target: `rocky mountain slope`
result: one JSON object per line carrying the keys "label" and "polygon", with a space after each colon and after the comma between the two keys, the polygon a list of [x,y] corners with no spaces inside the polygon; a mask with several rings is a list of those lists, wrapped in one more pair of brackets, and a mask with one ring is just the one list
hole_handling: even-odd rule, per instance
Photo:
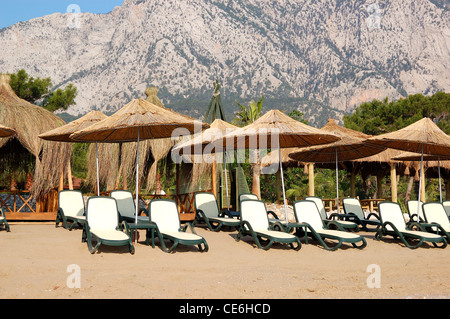
{"label": "rocky mountain slope", "polygon": [[325,124],[328,117],[340,117],[362,102],[387,97],[393,99],[416,93],[430,94],[440,90],[450,91],[450,12],[447,0],[366,0],[345,1],[335,0],[125,0],[124,4],[107,14],[73,13],[55,14],[20,23],[0,30],[0,72],[15,72],[23,67],[32,76],[51,77],[57,88],[71,82],[78,87],[77,105],[68,109],[71,115],[83,114],[94,108],[113,113],[132,98],[144,96],[146,86],[157,86],[164,104],[177,110],[198,117],[204,114],[213,91],[213,82],[217,77],[223,85],[222,95],[227,113],[231,117],[237,109],[234,100],[244,102],[265,95],[265,108],[298,109],[304,112],[309,122],[316,125]]}

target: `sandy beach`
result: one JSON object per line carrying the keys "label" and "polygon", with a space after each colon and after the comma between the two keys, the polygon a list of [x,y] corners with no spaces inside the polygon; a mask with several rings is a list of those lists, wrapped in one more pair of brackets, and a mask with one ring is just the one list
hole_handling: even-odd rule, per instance
{"label": "sandy beach", "polygon": [[[86,244],[81,242],[81,229],[69,230],[55,227],[53,223],[10,223],[12,232],[0,231],[0,298],[9,299],[126,298],[201,299],[314,299],[330,298],[355,299],[365,298],[369,299],[416,298],[437,299],[450,298],[450,276],[448,263],[450,259],[450,248],[440,249],[426,244],[415,250],[410,250],[399,242],[387,237],[380,241],[373,240],[374,233],[360,232],[367,240],[367,247],[361,250],[345,245],[337,251],[327,251],[315,244],[304,245],[298,252],[281,245],[274,245],[268,252],[257,248],[249,236],[239,242],[235,241],[236,231],[211,232],[203,228],[196,228],[197,233],[207,239],[209,251],[201,254],[196,247],[179,246],[173,254],[164,253],[158,244],[155,248],[144,245],[145,233],[141,231],[135,254],[131,255],[125,247],[103,247],[94,255],[90,254]],[[368,279],[374,269],[378,269],[379,288],[368,287]],[[73,269],[79,269],[79,288],[73,287]]]}

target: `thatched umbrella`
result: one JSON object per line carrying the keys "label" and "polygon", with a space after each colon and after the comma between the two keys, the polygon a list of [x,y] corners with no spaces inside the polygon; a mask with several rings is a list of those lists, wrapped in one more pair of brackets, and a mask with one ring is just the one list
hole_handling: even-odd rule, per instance
{"label": "thatched umbrella", "polygon": [[365,144],[364,141],[371,136],[338,125],[332,118],[328,122],[321,130],[332,133],[340,137],[340,140],[326,145],[313,146],[311,147],[301,149],[289,154],[289,157],[298,161],[320,163],[335,163],[336,175],[337,212],[339,213],[339,196],[338,173],[338,161],[348,161],[360,158],[371,156],[381,152],[385,148],[375,145]]}
{"label": "thatched umbrella", "polygon": [[420,161],[422,160],[427,162],[428,163],[424,165],[426,166],[430,166],[433,164],[427,164],[431,161],[437,161],[438,171],[439,185],[440,199],[441,204],[442,202],[442,195],[441,174],[441,160],[448,161],[450,160],[450,157],[445,157],[438,155],[433,155],[427,154],[423,155],[418,153],[410,152],[404,152],[394,157],[393,159],[397,160],[406,161]]}
{"label": "thatched umbrella", "polygon": [[288,222],[287,206],[284,183],[283,169],[281,159],[281,148],[303,147],[330,143],[341,139],[334,134],[317,129],[295,120],[282,112],[278,110],[271,110],[251,124],[235,131],[212,143],[216,146],[216,152],[218,147],[229,149],[246,149],[269,148],[277,148],[279,153],[281,176],[286,222]]}
{"label": "thatched umbrella", "polygon": [[36,198],[41,198],[59,184],[61,174],[71,154],[71,148],[67,145],[60,143],[50,143],[39,138],[40,134],[65,124],[63,120],[52,113],[43,108],[30,103],[18,97],[12,89],[10,85],[10,76],[0,74],[0,123],[16,131],[16,135],[12,137],[4,139],[0,141],[0,148],[4,146],[10,141],[17,141],[30,153],[36,158],[36,164],[34,178],[34,182],[31,191]]}
{"label": "thatched umbrella", "polygon": [[4,126],[2,125],[0,125],[0,138],[9,137],[16,134],[15,130],[12,129]]}
{"label": "thatched umbrella", "polygon": [[[421,172],[419,182],[419,190],[420,190],[422,186],[423,154],[428,154],[444,156],[450,156],[450,136],[446,134],[429,118],[424,118],[408,126],[397,131],[384,134],[370,138],[365,142],[389,148],[419,153],[421,154]],[[419,191],[418,199],[418,210],[419,212],[421,197],[421,192]]]}
{"label": "thatched umbrella", "polygon": [[[101,112],[93,110],[82,117],[67,124],[63,126],[49,131],[38,136],[45,140],[60,142],[75,143],[79,141],[77,141],[70,138],[71,135],[77,131],[81,130],[90,126],[108,117]],[[98,143],[95,143],[96,147],[96,161],[97,183],[97,192],[98,196],[100,195],[99,176],[98,151]]]}
{"label": "thatched umbrella", "polygon": [[[216,119],[212,124],[211,122],[210,128],[205,130],[200,134],[189,140],[181,143],[173,148],[172,153],[177,155],[180,154],[187,155],[198,154],[202,154],[202,158],[206,155],[210,155],[215,152],[214,148],[211,142],[239,128],[238,127],[220,119]],[[227,199],[227,208],[229,211],[228,183],[227,174],[226,160],[225,162],[225,179]],[[215,180],[215,171],[213,174],[213,179]],[[206,154],[202,153],[206,150]],[[214,186],[215,181],[212,182]],[[215,160],[213,164],[215,166]]]}
{"label": "thatched umbrella", "polygon": [[136,224],[138,215],[139,203],[139,141],[142,139],[155,139],[172,137],[187,134],[192,134],[197,130],[201,130],[210,126],[208,124],[197,121],[192,118],[177,113],[169,109],[157,106],[143,99],[135,99],[130,102],[121,109],[111,116],[87,128],[74,133],[71,138],[81,141],[98,142],[104,143],[137,142],[136,167]]}

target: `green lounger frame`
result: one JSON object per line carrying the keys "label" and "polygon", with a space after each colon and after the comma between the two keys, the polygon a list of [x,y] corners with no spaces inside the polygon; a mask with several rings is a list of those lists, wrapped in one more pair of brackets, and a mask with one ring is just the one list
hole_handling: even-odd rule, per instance
{"label": "green lounger frame", "polygon": [[[368,245],[364,237],[356,233],[345,231],[339,223],[338,221],[331,221],[325,222],[322,218],[315,202],[310,200],[302,200],[294,202],[294,214],[297,222],[306,226],[304,227],[298,227],[296,235],[300,237],[304,235],[307,237],[309,235],[317,240],[324,249],[332,251],[341,247],[345,243],[350,243],[355,248],[363,249]],[[337,240],[337,244],[333,246],[329,246],[324,240],[325,239]],[[329,228],[334,224],[339,230]],[[360,245],[356,244],[360,242],[362,243]]]}
{"label": "green lounger frame", "polygon": [[298,237],[283,231],[274,230],[273,226],[269,222],[268,216],[265,204],[264,202],[257,200],[241,200],[240,215],[241,213],[239,231],[236,238],[236,241],[240,241],[243,236],[251,235],[258,248],[267,250],[275,243],[288,244],[290,248],[297,250],[301,250],[301,243]]}
{"label": "green lounger frame", "polygon": [[[384,201],[379,203],[378,207],[382,224],[375,236],[375,240],[381,240],[383,236],[389,235],[395,239],[399,238],[405,246],[411,249],[415,249],[421,246],[425,242],[431,242],[434,247],[444,248],[447,246],[447,242],[445,238],[439,235],[422,231],[415,231],[407,228],[407,224],[405,221],[400,205],[397,203],[386,201]],[[418,241],[418,243],[414,244],[407,242],[412,239]],[[437,245],[441,243],[441,246]]]}
{"label": "green lounger frame", "polygon": [[448,243],[450,239],[450,222],[446,214],[444,207],[441,203],[437,202],[424,203],[422,207],[424,222],[418,223],[414,222],[409,225],[411,229],[416,226],[422,231],[434,233],[445,237]]}
{"label": "green lounger frame", "polygon": [[307,200],[313,201],[315,202],[321,217],[323,221],[326,225],[330,224],[330,226],[336,226],[340,230],[359,231],[359,227],[357,223],[350,221],[343,220],[346,217],[341,214],[335,213],[331,214],[328,219],[323,202],[321,198],[313,196],[308,196],[304,198]]}
{"label": "green lounger frame", "polygon": [[[137,222],[135,217],[136,213],[135,199],[132,192],[127,190],[112,190],[110,193],[110,197],[115,198],[117,202],[119,213],[120,218],[119,222],[121,223],[125,221],[129,223],[133,223]],[[139,208],[138,215],[138,220],[141,219],[147,221],[148,219],[148,211],[144,208]],[[142,216],[143,213],[146,217]]]}
{"label": "green lounger frame", "polygon": [[58,192],[58,207],[56,219],[55,227],[58,227],[60,223],[66,229],[71,230],[77,226],[82,228],[86,220],[85,207],[83,196],[82,192],[77,190],[63,190]]}
{"label": "green lounger frame", "polygon": [[0,225],[4,225],[7,232],[10,232],[10,227],[8,223],[5,215],[2,208],[0,206]]}
{"label": "green lounger frame", "polygon": [[[422,206],[423,208],[423,203],[421,200],[419,208],[419,215],[417,212],[418,201],[416,200],[409,200],[408,199],[406,207],[407,205],[408,214],[410,219],[409,223],[415,222],[422,223],[420,222],[425,222],[425,219],[423,215],[423,211]],[[419,216],[419,220],[417,220],[418,214]]]}
{"label": "green lounger frame", "polygon": [[[380,218],[377,214],[373,213],[369,213],[366,218],[360,202],[357,198],[347,197],[349,198],[343,198],[342,201],[344,212],[343,216],[349,221],[352,221],[361,226],[364,231],[371,232],[375,232],[379,229],[381,225]],[[376,226],[375,228],[372,227],[368,228],[367,225]],[[373,215],[376,219],[370,219]]]}
{"label": "green lounger frame", "polygon": [[[128,246],[131,254],[135,254],[135,249],[130,236],[121,230],[119,219],[119,215],[116,201],[114,198],[101,196],[95,196],[89,198],[87,202],[86,218],[82,238],[82,242],[87,242],[89,250],[93,255],[97,251],[101,245],[114,246]],[[94,241],[98,242],[94,247],[93,244]]]}
{"label": "green lounger frame", "polygon": [[[150,223],[154,224],[156,229],[156,233],[163,251],[169,253],[173,252],[178,245],[187,245],[189,246],[196,245],[200,252],[207,252],[209,248],[207,242],[203,237],[196,234],[194,228],[191,223],[187,222],[182,228],[181,226],[179,212],[175,201],[166,199],[155,199],[150,202],[149,209]],[[167,247],[164,241],[166,239],[174,243],[169,247]],[[191,233],[186,232],[189,226]],[[154,246],[154,242],[152,242],[152,246]]]}
{"label": "green lounger frame", "polygon": [[193,225],[196,226],[204,222],[210,230],[217,232],[224,226],[230,227],[238,229],[240,224],[240,221],[228,215],[227,211],[219,212],[219,208],[214,194],[209,192],[199,192],[194,194],[194,206],[196,214],[194,220]]}

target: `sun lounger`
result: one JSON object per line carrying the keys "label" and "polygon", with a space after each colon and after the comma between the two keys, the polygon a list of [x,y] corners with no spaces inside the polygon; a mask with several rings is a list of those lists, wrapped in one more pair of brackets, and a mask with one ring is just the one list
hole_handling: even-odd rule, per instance
{"label": "sun lounger", "polygon": [[[331,223],[324,222],[314,201],[306,200],[301,200],[294,203],[294,210],[296,219],[298,223],[306,224],[305,231],[306,229],[306,235],[311,235],[327,250],[335,250],[342,246],[343,243],[351,243],[353,247],[363,249],[367,244],[365,238],[357,234],[345,231],[328,229]],[[331,247],[325,243],[324,239],[338,240],[336,245]],[[297,236],[302,236],[301,230],[302,228],[297,228]],[[360,247],[356,244],[361,242]]]}
{"label": "sun lounger", "polygon": [[[125,221],[129,223],[135,223],[136,219],[135,220],[136,211],[135,200],[131,191],[125,190],[114,190],[110,192],[110,197],[115,198],[117,202],[120,219],[119,222]],[[143,208],[140,208],[138,214],[138,221],[149,221],[147,210]],[[142,216],[143,212],[146,216]]]}
{"label": "sun lounger", "polygon": [[8,223],[5,215],[2,208],[0,206],[0,225],[5,225],[5,228],[7,232],[10,232],[10,227]]}
{"label": "sun lounger", "polygon": [[240,209],[241,217],[241,222],[236,240],[239,241],[244,236],[248,235],[252,236],[257,246],[265,250],[269,249],[274,243],[288,244],[293,249],[298,251],[301,247],[301,243],[297,236],[281,231],[273,230],[272,226],[270,225],[266,209],[264,202],[257,200],[242,200]]}
{"label": "sun lounger", "polygon": [[351,221],[347,221],[343,220],[344,217],[339,214],[335,213],[330,215],[330,218],[328,218],[321,198],[313,196],[309,196],[304,199],[307,200],[314,201],[319,211],[321,217],[325,224],[327,225],[331,222],[330,226],[335,225],[336,225],[338,229],[342,230],[346,230],[344,229],[359,231],[358,224],[357,224]]}
{"label": "sun lounger", "polygon": [[[378,215],[374,213],[370,213],[366,219],[364,212],[360,203],[357,198],[344,198],[342,201],[344,211],[344,215],[347,220],[352,221],[361,226],[363,230],[368,231],[377,231],[381,225],[380,219]],[[368,228],[367,225],[377,226],[374,228]],[[372,216],[377,219],[371,219]]]}
{"label": "sun lounger", "polygon": [[432,202],[423,204],[422,208],[425,221],[421,223],[416,223],[410,225],[418,225],[422,230],[438,234],[445,237],[447,241],[450,240],[450,222],[445,211],[444,207],[441,203],[437,202]]}
{"label": "sun lounger", "polygon": [[450,220],[450,200],[445,201],[443,202],[443,206],[448,217]]}
{"label": "sun lounger", "polygon": [[417,212],[418,202],[417,200],[408,200],[407,203],[407,208],[410,220],[410,222],[424,222],[425,220],[423,215],[423,211],[422,208],[423,204],[422,200],[420,203],[419,210],[419,220],[417,220],[417,216],[418,216]]}
{"label": "sun lounger", "polygon": [[85,206],[82,192],[77,190],[61,190],[58,195],[58,207],[56,219],[56,228],[61,222],[65,229],[72,230],[76,225],[82,227],[86,220],[85,211]]}
{"label": "sun lounger", "polygon": [[[131,254],[134,254],[135,249],[131,239],[127,234],[120,230],[119,223],[119,216],[116,199],[109,197],[95,196],[97,197],[90,197],[87,202],[86,220],[83,237],[83,241],[87,241],[90,253],[94,254],[102,244],[109,246],[124,246],[128,244]],[[94,248],[93,245],[94,241],[98,242]]]}
{"label": "sun lounger", "polygon": [[234,227],[238,228],[240,224],[240,221],[231,217],[232,216],[227,217],[227,211],[220,213],[218,205],[214,194],[207,192],[199,192],[194,195],[194,207],[196,212],[196,216],[194,221],[194,225],[204,222],[210,230],[215,231],[219,231],[223,226]]}
{"label": "sun lounger", "polygon": [[[422,231],[417,231],[408,229],[402,212],[399,203],[385,201],[378,204],[378,206],[382,225],[375,236],[375,239],[380,240],[383,236],[388,235],[392,236],[395,238],[399,238],[406,247],[413,249],[420,247],[425,241],[430,242],[436,247],[446,248],[447,244],[445,238],[439,235]],[[412,239],[418,241],[418,243],[414,244],[407,242]],[[442,243],[442,246],[438,246],[437,243]]]}
{"label": "sun lounger", "polygon": [[[202,237],[196,234],[191,223],[186,223],[184,227],[181,227],[178,209],[175,201],[164,199],[155,199],[150,202],[149,210],[150,222],[156,224],[156,232],[163,250],[166,252],[172,252],[179,244],[186,245],[197,245],[200,251],[204,252],[208,251],[208,246],[206,240]],[[164,240],[169,239],[173,243],[171,247],[167,249]],[[185,232],[188,226],[191,228],[192,233]]]}

